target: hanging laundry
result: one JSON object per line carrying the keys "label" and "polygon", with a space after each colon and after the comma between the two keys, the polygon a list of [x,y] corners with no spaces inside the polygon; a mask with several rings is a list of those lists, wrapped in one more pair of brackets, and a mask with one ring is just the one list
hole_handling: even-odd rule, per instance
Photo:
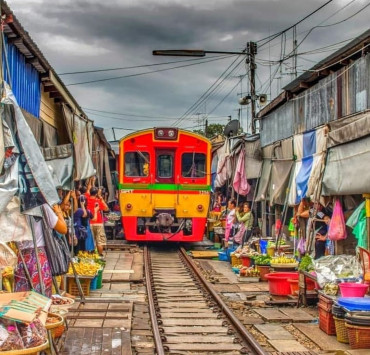
{"label": "hanging laundry", "polygon": [[233,183],[233,187],[236,193],[237,193],[244,196],[248,194],[251,188],[251,187],[248,182],[247,179],[245,168],[245,152],[244,148],[242,148],[239,154],[235,175]]}

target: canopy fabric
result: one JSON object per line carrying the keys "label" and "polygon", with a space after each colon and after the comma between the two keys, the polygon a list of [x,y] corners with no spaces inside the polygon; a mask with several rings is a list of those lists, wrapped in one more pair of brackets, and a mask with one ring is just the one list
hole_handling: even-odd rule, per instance
{"label": "canopy fabric", "polygon": [[218,162],[216,175],[215,182],[215,187],[222,187],[230,177],[230,175],[232,172],[230,166],[230,161],[229,157],[230,153],[229,143],[229,139],[226,139],[224,144],[221,148],[217,150]]}
{"label": "canopy fabric", "polygon": [[330,148],[328,152],[327,160],[322,183],[322,195],[326,196],[337,195],[348,195],[368,193],[370,192],[370,171],[368,162],[370,161],[370,136],[365,137],[355,141]]}
{"label": "canopy fabric", "polygon": [[239,153],[238,160],[236,166],[234,179],[233,182],[233,187],[236,193],[240,195],[244,196],[248,194],[251,188],[247,180],[247,177],[245,165],[245,151],[243,146]]}
{"label": "canopy fabric", "polygon": [[328,147],[332,147],[337,145],[346,143],[360,138],[370,134],[370,111],[362,114],[330,122],[329,125],[330,129],[328,141]]}
{"label": "canopy fabric", "polygon": [[[321,160],[321,155],[326,149],[326,142],[327,138],[325,134],[325,128],[324,127],[312,130],[293,136],[294,154],[297,158],[294,169],[294,175],[291,180],[289,200],[289,204],[293,205],[299,203],[304,197],[308,197],[310,192],[309,189],[309,182],[319,178],[317,174],[317,167]],[[315,177],[311,174],[315,172]]]}
{"label": "canopy fabric", "polygon": [[43,134],[42,135],[42,146],[45,147],[51,147],[56,146],[58,145],[57,132],[56,128],[52,126],[44,121],[42,121]]}
{"label": "canopy fabric", "polygon": [[[27,165],[29,172],[25,174],[25,178],[34,182],[38,190],[34,192],[30,189],[23,188],[21,192],[21,196],[33,194],[34,199],[32,202],[33,206],[36,202],[35,194],[38,195],[51,206],[59,202],[59,197],[55,188],[51,174],[44,159],[34,136],[24,117],[15,97],[8,85],[5,85],[5,95],[7,96],[2,99],[2,103],[13,105],[14,113],[14,118],[16,126],[16,130],[20,144],[23,150],[25,161],[22,162]],[[32,205],[29,203],[23,203],[22,206],[23,211],[27,210]]]}
{"label": "canopy fabric", "polygon": [[253,141],[245,141],[245,167],[248,177],[248,179],[255,179],[259,177],[261,172],[262,162],[262,153],[260,143],[260,139]]}
{"label": "canopy fabric", "polygon": [[263,161],[261,170],[261,174],[259,180],[256,196],[256,201],[261,201],[270,199],[269,198],[269,190],[271,170],[272,166],[271,161],[273,150],[274,149],[273,145],[269,145],[267,146],[262,148],[262,153]]}
{"label": "canopy fabric", "polygon": [[288,186],[292,168],[293,164],[293,161],[273,161],[271,167],[271,178],[269,194],[270,205],[278,204],[282,205],[285,203],[286,195],[286,191]]}
{"label": "canopy fabric", "polygon": [[86,179],[94,175],[95,171],[92,160],[91,156],[92,146],[92,131],[90,127],[89,121],[85,120],[80,117],[76,115],[65,105],[63,107],[63,112],[67,130],[70,139],[74,146],[74,155],[75,167],[74,180],[81,180]]}

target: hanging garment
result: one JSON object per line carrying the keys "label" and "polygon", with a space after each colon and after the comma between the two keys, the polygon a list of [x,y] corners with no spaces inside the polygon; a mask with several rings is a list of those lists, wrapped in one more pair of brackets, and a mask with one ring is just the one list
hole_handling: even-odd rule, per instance
{"label": "hanging garment", "polygon": [[238,163],[237,161],[235,176],[234,175],[233,187],[236,193],[240,195],[244,196],[248,194],[251,188],[251,187],[248,182],[247,179],[245,168],[245,152],[244,148],[242,148],[239,154]]}

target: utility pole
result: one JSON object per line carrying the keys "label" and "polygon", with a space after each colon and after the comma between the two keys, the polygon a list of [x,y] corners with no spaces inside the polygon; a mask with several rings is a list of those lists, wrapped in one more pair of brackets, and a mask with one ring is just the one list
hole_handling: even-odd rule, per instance
{"label": "utility pole", "polygon": [[205,137],[207,137],[208,127],[208,120],[206,117],[205,122]]}
{"label": "utility pole", "polygon": [[251,104],[251,133],[254,134],[256,133],[256,123],[255,125],[256,117],[256,99],[257,99],[255,87],[255,70],[256,72],[255,56],[257,53],[257,45],[256,43],[251,41],[247,43],[247,47],[248,59],[247,59],[250,69],[250,82]]}

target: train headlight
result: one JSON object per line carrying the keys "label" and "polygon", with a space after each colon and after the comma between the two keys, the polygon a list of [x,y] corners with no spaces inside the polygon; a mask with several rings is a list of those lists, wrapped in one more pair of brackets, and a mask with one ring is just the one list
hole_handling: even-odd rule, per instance
{"label": "train headlight", "polygon": [[204,209],[203,205],[199,204],[197,207],[197,210],[200,212],[202,212]]}
{"label": "train headlight", "polygon": [[168,132],[168,136],[171,138],[174,137],[175,133],[173,130],[169,130]]}
{"label": "train headlight", "polygon": [[164,135],[164,131],[162,130],[158,130],[158,136],[163,137]]}
{"label": "train headlight", "polygon": [[131,205],[133,204],[127,203],[125,207],[127,209],[125,210],[129,210],[128,211],[132,209],[133,206]]}

